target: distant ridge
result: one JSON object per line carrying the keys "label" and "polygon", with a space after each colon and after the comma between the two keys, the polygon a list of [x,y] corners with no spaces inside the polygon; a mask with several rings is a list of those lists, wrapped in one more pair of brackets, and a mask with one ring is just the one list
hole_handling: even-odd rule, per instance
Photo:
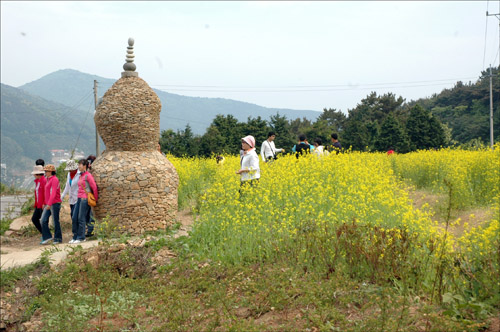
{"label": "distant ridge", "polygon": [[[159,90],[153,89],[159,97],[162,103],[162,111],[160,117],[160,129],[183,130],[189,122],[194,134],[203,134],[217,114],[227,115],[231,114],[240,121],[247,121],[248,117],[260,117],[267,120],[278,113],[285,116],[289,119],[306,118],[313,121],[322,113],[318,111],[268,108],[253,104],[229,99],[219,98],[191,97],[174,94]],[[117,79],[111,79],[85,73],[71,69],[63,69],[46,75],[39,79],[21,86],[19,88],[32,94],[40,96],[46,99],[72,107],[76,105],[82,110],[87,109],[89,104],[93,105],[93,94],[92,89],[94,80],[98,80],[98,96],[102,97],[107,89],[111,87]]]}

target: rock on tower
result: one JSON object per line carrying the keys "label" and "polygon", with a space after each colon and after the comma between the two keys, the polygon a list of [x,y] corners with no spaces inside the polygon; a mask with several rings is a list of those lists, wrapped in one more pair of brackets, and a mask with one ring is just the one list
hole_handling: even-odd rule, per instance
{"label": "rock on tower", "polygon": [[98,220],[108,216],[116,220],[128,233],[137,234],[153,230],[163,229],[172,222],[176,215],[177,207],[177,190],[179,179],[174,166],[157,149],[160,132],[159,124],[161,103],[157,95],[135,71],[133,48],[134,40],[129,37],[126,60],[121,77],[104,95],[102,101],[97,108],[94,119],[98,131],[106,146],[106,150],[92,163],[92,171],[99,190],[99,200],[94,212]]}

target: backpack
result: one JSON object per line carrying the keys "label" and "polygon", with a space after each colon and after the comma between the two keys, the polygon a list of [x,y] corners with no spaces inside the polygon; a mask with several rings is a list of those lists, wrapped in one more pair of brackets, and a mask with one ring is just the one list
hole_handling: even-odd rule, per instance
{"label": "backpack", "polygon": [[310,145],[303,142],[300,142],[302,143],[296,145],[296,158],[298,159],[300,154],[301,155],[306,154],[310,152]]}

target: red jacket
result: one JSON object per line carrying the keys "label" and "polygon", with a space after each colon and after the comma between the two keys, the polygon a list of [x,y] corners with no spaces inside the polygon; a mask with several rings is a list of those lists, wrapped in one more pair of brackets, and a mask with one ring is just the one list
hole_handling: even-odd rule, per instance
{"label": "red jacket", "polygon": [[53,205],[54,203],[58,203],[62,202],[60,192],[60,187],[58,178],[54,175],[49,178],[47,183],[45,187],[45,204],[49,206]]}
{"label": "red jacket", "polygon": [[35,202],[34,207],[40,209],[42,209],[45,202],[44,198],[45,196],[45,189],[47,180],[43,175],[40,179],[36,179],[34,180],[35,184],[35,191],[34,189],[35,195]]}

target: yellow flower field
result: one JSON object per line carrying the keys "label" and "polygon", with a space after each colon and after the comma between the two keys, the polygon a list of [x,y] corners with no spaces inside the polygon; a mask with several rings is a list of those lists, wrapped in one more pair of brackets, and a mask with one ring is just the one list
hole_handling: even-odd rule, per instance
{"label": "yellow flower field", "polygon": [[404,188],[409,184],[443,193],[447,192],[446,179],[452,186],[452,203],[453,208],[479,205],[486,206],[499,205],[500,151],[466,151],[446,149],[438,151],[420,151],[403,155],[387,155],[383,153],[349,153],[319,157],[312,155],[303,157],[298,160],[293,155],[285,156],[270,164],[261,163],[261,180],[255,188],[240,188],[239,176],[234,173],[239,167],[239,157],[226,155],[224,164],[219,165],[212,159],[168,157],[177,168],[180,178],[179,198],[181,206],[188,205],[187,201],[195,201],[200,218],[194,226],[191,236],[191,244],[201,255],[228,263],[253,263],[261,261],[285,260],[305,270],[316,270],[328,273],[344,273],[373,281],[412,276],[420,286],[425,287],[425,282],[446,271],[450,284],[453,278],[462,278],[468,282],[467,272],[456,268],[457,260],[463,260],[462,267],[478,271],[474,278],[483,282],[488,287],[499,286],[490,279],[498,276],[498,263],[499,227],[497,218],[476,229],[469,229],[461,239],[455,239],[434,222],[427,213],[414,208]]}

